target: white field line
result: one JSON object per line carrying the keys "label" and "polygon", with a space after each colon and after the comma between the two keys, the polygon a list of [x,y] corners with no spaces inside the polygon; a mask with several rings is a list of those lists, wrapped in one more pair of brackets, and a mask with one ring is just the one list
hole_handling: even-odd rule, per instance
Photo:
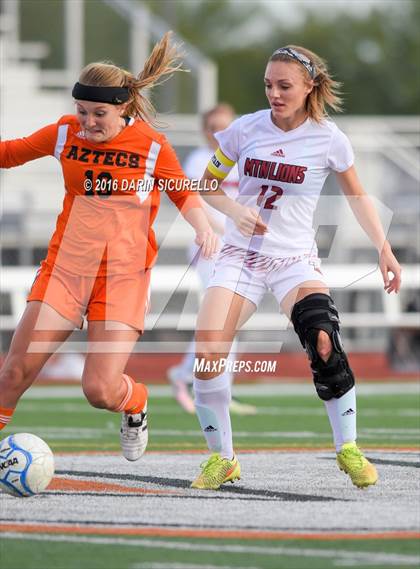
{"label": "white field line", "polygon": [[[300,416],[305,413],[314,416],[325,416],[326,414],[324,407],[315,407],[295,406],[291,407],[287,406],[257,406],[257,415],[262,416]],[[413,417],[420,418],[420,409],[416,408],[404,408],[406,409],[393,410],[365,409],[360,413],[364,417],[382,417],[386,416],[399,417]],[[94,412],[91,407],[81,406],[77,403],[68,403],[64,401],[62,402],[55,402],[54,407],[42,406],[42,414],[55,414],[58,412],[76,412],[82,414],[90,414]],[[154,407],[152,402],[150,406],[150,411],[155,415],[185,415],[185,413],[179,406],[161,405]],[[19,406],[27,412],[39,412],[40,409],[39,404],[23,401]]]}
{"label": "white field line", "polygon": [[[283,383],[280,379],[278,383],[266,383],[245,385],[237,384],[233,386],[233,394],[238,396],[267,397],[273,396],[300,395],[312,395],[316,397],[315,389],[309,380],[306,384]],[[377,396],[400,395],[420,395],[420,382],[397,382],[391,383],[374,382],[370,383],[362,383],[357,385],[357,391],[358,395],[379,397]],[[73,386],[53,385],[55,386],[32,386],[23,396],[23,400],[34,399],[84,398],[81,386],[77,385]],[[168,385],[148,385],[150,398],[168,397],[172,397],[172,388]]]}
{"label": "white field line", "polygon": [[[66,427],[59,428],[55,427],[40,426],[35,426],[16,427],[13,432],[30,432],[34,434],[42,435],[55,439],[68,439],[77,438],[81,439],[104,438],[115,435],[116,431],[115,425],[112,429],[88,428]],[[257,438],[311,438],[316,437],[331,438],[330,433],[321,433],[306,431],[297,431],[283,432],[279,431],[269,432],[263,432],[239,431],[234,433],[234,436],[238,438],[246,438],[250,437]],[[202,432],[198,430],[153,429],[153,436],[160,437],[202,437]]]}
{"label": "white field line", "polygon": [[137,563],[133,565],[130,565],[130,569],[262,569],[259,567],[251,566],[241,567],[237,565],[233,566],[219,565],[208,565],[185,563],[174,563],[168,562],[164,563],[154,562],[147,562],[143,563]]}
{"label": "white field line", "polygon": [[272,556],[311,557],[328,558],[337,566],[349,566],[360,565],[361,563],[385,566],[418,566],[420,562],[420,556],[400,554],[349,551],[337,549],[317,549],[313,548],[280,546],[276,547],[266,546],[256,546],[211,544],[205,543],[171,541],[144,539],[134,539],[102,537],[95,537],[63,535],[31,534],[15,532],[4,532],[1,537],[8,539],[16,539],[58,542],[81,543],[104,545],[143,547],[183,551],[216,552],[235,554],[253,554],[263,556]]}
{"label": "white field line", "polygon": [[[29,432],[42,436],[47,436],[54,439],[63,440],[77,438],[81,439],[104,438],[115,435],[116,430],[116,426],[112,424],[107,429],[99,428],[55,427],[38,425],[32,426],[16,427],[13,432]],[[332,435],[328,432],[302,431],[268,431],[264,432],[244,431],[238,431],[234,432],[234,438],[272,439],[276,438],[280,439],[285,438],[301,438],[305,439],[316,438],[330,439]],[[402,429],[370,428],[358,430],[359,437],[367,439],[408,440],[420,438],[420,430],[413,428]],[[153,429],[152,433],[154,437],[199,437],[203,434],[198,430]]]}
{"label": "white field line", "polygon": [[392,433],[401,434],[412,434],[418,436],[420,435],[420,429],[416,428],[394,428],[390,429],[384,428],[365,428],[360,431],[365,433],[384,434]]}
{"label": "white field line", "polygon": [[144,563],[137,563],[130,565],[130,569],[261,569],[263,568],[252,566],[241,566],[213,565],[205,564],[205,565],[194,563],[195,564],[187,563],[165,562],[164,563],[156,562],[146,562]]}
{"label": "white field line", "polygon": [[[300,416],[305,413],[314,416],[325,416],[327,411],[322,407],[318,408],[306,407],[261,407],[257,405],[257,415],[266,415],[281,416],[285,415]],[[403,417],[413,417],[420,418],[420,409],[416,408],[407,408],[403,409],[395,410],[390,409],[386,410],[372,409],[363,409],[359,414],[364,417],[377,417],[390,416],[394,417],[398,416]],[[166,414],[162,412],[163,406],[161,407],[157,407],[153,412],[157,414]],[[167,415],[169,413],[169,406]]]}

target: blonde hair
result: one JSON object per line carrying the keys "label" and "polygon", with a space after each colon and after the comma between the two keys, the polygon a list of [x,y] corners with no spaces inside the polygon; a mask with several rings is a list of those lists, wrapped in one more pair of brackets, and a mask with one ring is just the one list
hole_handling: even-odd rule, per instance
{"label": "blonde hair", "polygon": [[124,115],[139,118],[155,126],[156,111],[150,100],[142,93],[146,89],[150,89],[164,82],[175,72],[181,69],[182,62],[181,60],[182,54],[179,50],[179,46],[171,43],[172,32],[168,31],[154,47],[141,72],[136,76],[126,70],[115,65],[111,62],[96,62],[88,64],[81,72],[79,78],[79,83],[90,86],[115,87],[127,87],[130,95]]}
{"label": "blonde hair", "polygon": [[[326,62],[320,57],[313,52],[300,46],[288,45],[287,47],[307,57],[315,69],[315,74],[313,80],[313,89],[308,95],[306,101],[306,110],[310,118],[316,122],[320,122],[328,116],[327,107],[331,109],[335,112],[341,112],[343,103],[340,90],[341,84],[333,79],[329,73]],[[309,84],[312,79],[308,71],[303,64],[285,54],[275,54],[270,57],[269,61],[285,61],[294,63],[299,66],[303,75]]]}

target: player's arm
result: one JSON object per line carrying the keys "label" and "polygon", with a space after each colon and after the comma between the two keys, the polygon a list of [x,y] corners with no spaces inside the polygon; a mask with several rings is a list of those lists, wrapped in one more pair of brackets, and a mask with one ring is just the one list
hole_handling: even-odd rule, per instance
{"label": "player's arm", "polygon": [[214,231],[219,235],[223,235],[225,229],[223,224],[216,220],[214,216],[211,212],[210,209],[206,203],[204,203],[204,210],[210,224],[213,230]]}
{"label": "player's arm", "polygon": [[48,155],[53,155],[57,136],[57,124],[51,124],[37,131],[29,136],[18,139],[2,141],[0,143],[0,168],[11,168]]}
{"label": "player's arm", "polygon": [[196,233],[195,243],[200,246],[202,255],[206,258],[212,257],[219,249],[219,239],[217,234],[213,230],[203,207],[200,204],[200,207],[192,207],[183,213],[182,209],[181,212],[186,220],[194,229]]}
{"label": "player's arm", "polygon": [[219,235],[224,235],[224,224],[219,222],[215,217],[212,208],[199,196],[200,203],[206,216],[209,223],[214,232],[215,232]]}
{"label": "player's arm", "polygon": [[[378,214],[373,203],[363,188],[359,180],[355,167],[353,166],[343,172],[336,172],[337,179],[343,192],[347,197],[350,206],[358,222],[377,249],[379,254],[379,263],[384,282],[384,289],[389,293],[394,291],[398,294],[401,284],[401,268],[392,251],[390,243],[387,240]],[[393,275],[391,279],[389,277],[389,272]]]}
{"label": "player's arm", "polygon": [[263,234],[267,231],[267,227],[259,215],[258,211],[242,205],[228,197],[219,185],[229,173],[235,163],[231,160],[218,148],[208,164],[200,183],[200,194],[207,203],[232,219],[242,234],[246,236],[250,236],[254,234]]}
{"label": "player's arm", "polygon": [[198,195],[188,190],[178,192],[167,192],[169,196],[181,213],[186,221],[192,226],[196,233],[195,242],[201,249],[201,253],[204,258],[210,258],[216,253],[219,248],[219,240],[217,235],[213,230]]}

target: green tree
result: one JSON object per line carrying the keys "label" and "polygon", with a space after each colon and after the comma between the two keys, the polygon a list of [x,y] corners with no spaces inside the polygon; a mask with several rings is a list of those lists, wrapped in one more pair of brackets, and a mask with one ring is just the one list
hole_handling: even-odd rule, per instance
{"label": "green tree", "polygon": [[[216,61],[219,69],[219,99],[231,102],[241,114],[266,106],[266,101],[263,89],[263,73],[269,55],[281,45],[290,44],[304,45],[326,59],[332,73],[343,85],[346,112],[356,114],[415,114],[419,112],[418,96],[419,87],[420,37],[418,31],[420,24],[420,0],[399,0],[398,5],[390,4],[389,10],[381,6],[359,16],[343,11],[327,13],[325,8],[303,8],[301,23],[291,26],[289,22],[273,23],[273,19],[262,3],[234,3],[229,0],[159,0],[151,0],[147,3],[155,11],[165,18],[187,39]],[[241,32],[255,20],[257,26],[266,17],[268,26],[261,28],[260,39],[250,39],[247,43]]]}
{"label": "green tree", "polygon": [[[359,16],[343,12],[327,13],[325,8],[305,9],[301,23],[291,26],[290,22],[275,22],[263,2],[234,2],[230,0],[149,0],[146,4],[192,44],[217,62],[219,69],[219,99],[232,103],[240,114],[267,106],[263,88],[263,73],[269,55],[278,47],[289,43],[303,45],[316,52],[328,61],[331,72],[343,85],[346,112],[356,114],[415,114],[419,112],[420,12],[420,0],[403,0],[390,4],[388,9],[378,7],[363,15]],[[86,0],[86,60],[111,59],[124,66],[128,65],[127,25],[102,0]],[[21,26],[23,40],[46,41],[51,45],[50,55],[42,66],[55,68],[63,66],[63,0],[21,0],[22,13]],[[161,110],[191,112],[194,87],[190,77],[178,77],[155,94]],[[177,106],[168,94],[168,89],[176,89],[180,102]],[[254,27],[258,34],[248,32]]]}
{"label": "green tree", "polygon": [[286,28],[279,30],[283,42],[304,45],[316,52],[326,59],[334,76],[343,83],[346,112],[354,114],[413,114],[419,112],[419,84],[420,38],[418,32],[420,21],[420,3],[416,0],[399,2],[399,12],[374,9],[365,18],[340,14],[333,18],[324,19],[318,12],[309,11],[302,26],[291,31]]}

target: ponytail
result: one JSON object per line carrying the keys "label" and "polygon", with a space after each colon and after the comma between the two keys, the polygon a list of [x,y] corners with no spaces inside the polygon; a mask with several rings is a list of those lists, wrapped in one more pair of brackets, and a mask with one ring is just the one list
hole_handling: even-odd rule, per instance
{"label": "ponytail", "polygon": [[167,80],[175,72],[181,70],[182,62],[179,46],[171,43],[172,32],[167,32],[163,37],[154,47],[142,70],[137,77],[130,72],[109,62],[98,62],[87,65],[82,71],[79,78],[81,84],[92,86],[111,86],[128,88],[130,97],[127,103],[125,115],[141,119],[153,125],[156,124],[156,111],[152,103],[142,92],[147,89],[151,89]]}

